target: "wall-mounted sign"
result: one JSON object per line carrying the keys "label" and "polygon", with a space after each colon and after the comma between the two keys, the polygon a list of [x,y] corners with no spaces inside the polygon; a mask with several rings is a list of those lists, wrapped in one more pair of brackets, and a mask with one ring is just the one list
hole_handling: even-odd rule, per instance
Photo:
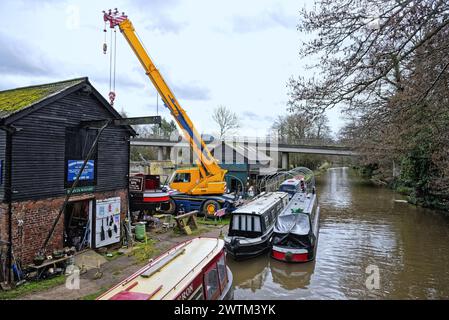
{"label": "wall-mounted sign", "polygon": [[[93,186],[85,186],[81,187],[76,187],[72,192],[72,194],[85,193],[89,192],[93,192],[95,191],[95,187]],[[70,190],[70,188],[66,189],[66,194],[68,194]]]}
{"label": "wall-mounted sign", "polygon": [[136,176],[134,177],[130,177],[129,180],[129,191],[132,192],[143,192],[144,188],[144,177],[142,176]]}
{"label": "wall-mounted sign", "polygon": [[95,235],[95,247],[97,248],[105,246],[111,244],[116,243],[120,241],[120,217],[121,201],[120,197],[115,197],[102,200],[97,200],[96,203]]}
{"label": "wall-mounted sign", "polygon": [[[67,181],[71,182],[75,180],[84,162],[83,160],[68,160],[68,164]],[[88,160],[79,180],[81,181],[88,180],[94,180],[94,175],[95,161],[93,160]]]}

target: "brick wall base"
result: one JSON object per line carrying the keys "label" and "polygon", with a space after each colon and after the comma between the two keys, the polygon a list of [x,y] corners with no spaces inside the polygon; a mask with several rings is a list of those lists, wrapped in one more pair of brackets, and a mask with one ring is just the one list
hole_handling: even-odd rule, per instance
{"label": "brick wall base", "polygon": [[[23,266],[32,262],[35,256],[41,248],[64,202],[64,197],[35,200],[16,202],[12,203],[12,224],[13,246],[14,254],[17,260],[21,261]],[[128,194],[126,189],[107,192],[100,192],[89,194],[75,195],[70,198],[70,202],[91,199],[101,200],[114,197],[121,197],[121,209],[122,219],[125,218],[128,207]],[[64,214],[62,214],[47,247],[47,254],[51,254],[54,249],[62,249],[63,245],[64,219]],[[3,203],[0,207],[0,239],[8,241],[8,228],[7,205]]]}

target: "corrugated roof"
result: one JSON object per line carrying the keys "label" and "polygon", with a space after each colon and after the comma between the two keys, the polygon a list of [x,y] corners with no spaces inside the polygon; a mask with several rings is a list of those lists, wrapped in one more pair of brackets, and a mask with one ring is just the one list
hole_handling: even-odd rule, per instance
{"label": "corrugated roof", "polygon": [[[225,142],[226,146],[232,149],[235,149],[238,153],[244,157],[246,156],[249,161],[254,162],[258,161],[259,163],[263,164],[267,164],[274,159],[268,156],[263,152],[260,151],[253,146],[249,145],[245,145],[245,144],[241,142],[237,142],[234,146],[232,142]],[[219,143],[214,146],[212,146],[212,150],[213,149],[217,152],[216,150],[221,150],[222,145],[223,144]],[[219,157],[219,151],[218,153],[214,153]]]}
{"label": "corrugated roof", "polygon": [[0,91],[0,119],[6,118],[18,112],[28,108],[42,101],[60,93],[66,90],[87,80],[87,78],[83,77],[64,81],[46,84],[25,87],[2,91]]}

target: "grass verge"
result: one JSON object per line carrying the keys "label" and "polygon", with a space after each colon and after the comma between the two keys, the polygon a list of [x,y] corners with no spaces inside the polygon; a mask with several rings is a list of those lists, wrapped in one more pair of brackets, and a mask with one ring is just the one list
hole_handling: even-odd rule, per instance
{"label": "grass verge", "polygon": [[102,287],[101,289],[94,293],[89,294],[81,298],[80,300],[94,300],[99,296],[108,290],[108,288]]}
{"label": "grass verge", "polygon": [[0,291],[0,300],[4,300],[15,299],[25,295],[42,291],[46,290],[65,283],[66,279],[64,275],[59,275],[59,276],[49,279],[24,283],[24,284],[14,289],[7,291]]}
{"label": "grass verge", "polygon": [[145,242],[141,243],[137,243],[132,252],[132,254],[136,259],[139,262],[143,262],[147,261],[160,253],[160,249],[156,247],[156,240],[152,239],[149,239]]}
{"label": "grass verge", "polygon": [[228,225],[230,221],[230,217],[224,217],[226,218],[218,219],[202,219],[204,218],[197,219],[197,223],[199,224],[206,225],[219,226]]}

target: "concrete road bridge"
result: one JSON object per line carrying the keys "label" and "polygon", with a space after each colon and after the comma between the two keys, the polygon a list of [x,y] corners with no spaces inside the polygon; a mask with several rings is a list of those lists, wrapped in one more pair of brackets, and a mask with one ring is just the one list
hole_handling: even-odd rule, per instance
{"label": "concrete road bridge", "polygon": [[[289,154],[310,154],[340,156],[357,156],[357,152],[350,147],[333,141],[327,141],[312,139],[305,139],[293,142],[280,139],[273,137],[227,137],[223,140],[217,140],[210,136],[204,136],[203,139],[211,150],[223,145],[229,148],[240,149],[248,153],[263,153],[268,156],[276,156],[280,161],[280,168],[288,168]],[[158,160],[163,160],[168,157],[173,148],[189,148],[188,143],[179,136],[146,136],[133,138],[130,142],[132,146],[153,147],[158,148]]]}

